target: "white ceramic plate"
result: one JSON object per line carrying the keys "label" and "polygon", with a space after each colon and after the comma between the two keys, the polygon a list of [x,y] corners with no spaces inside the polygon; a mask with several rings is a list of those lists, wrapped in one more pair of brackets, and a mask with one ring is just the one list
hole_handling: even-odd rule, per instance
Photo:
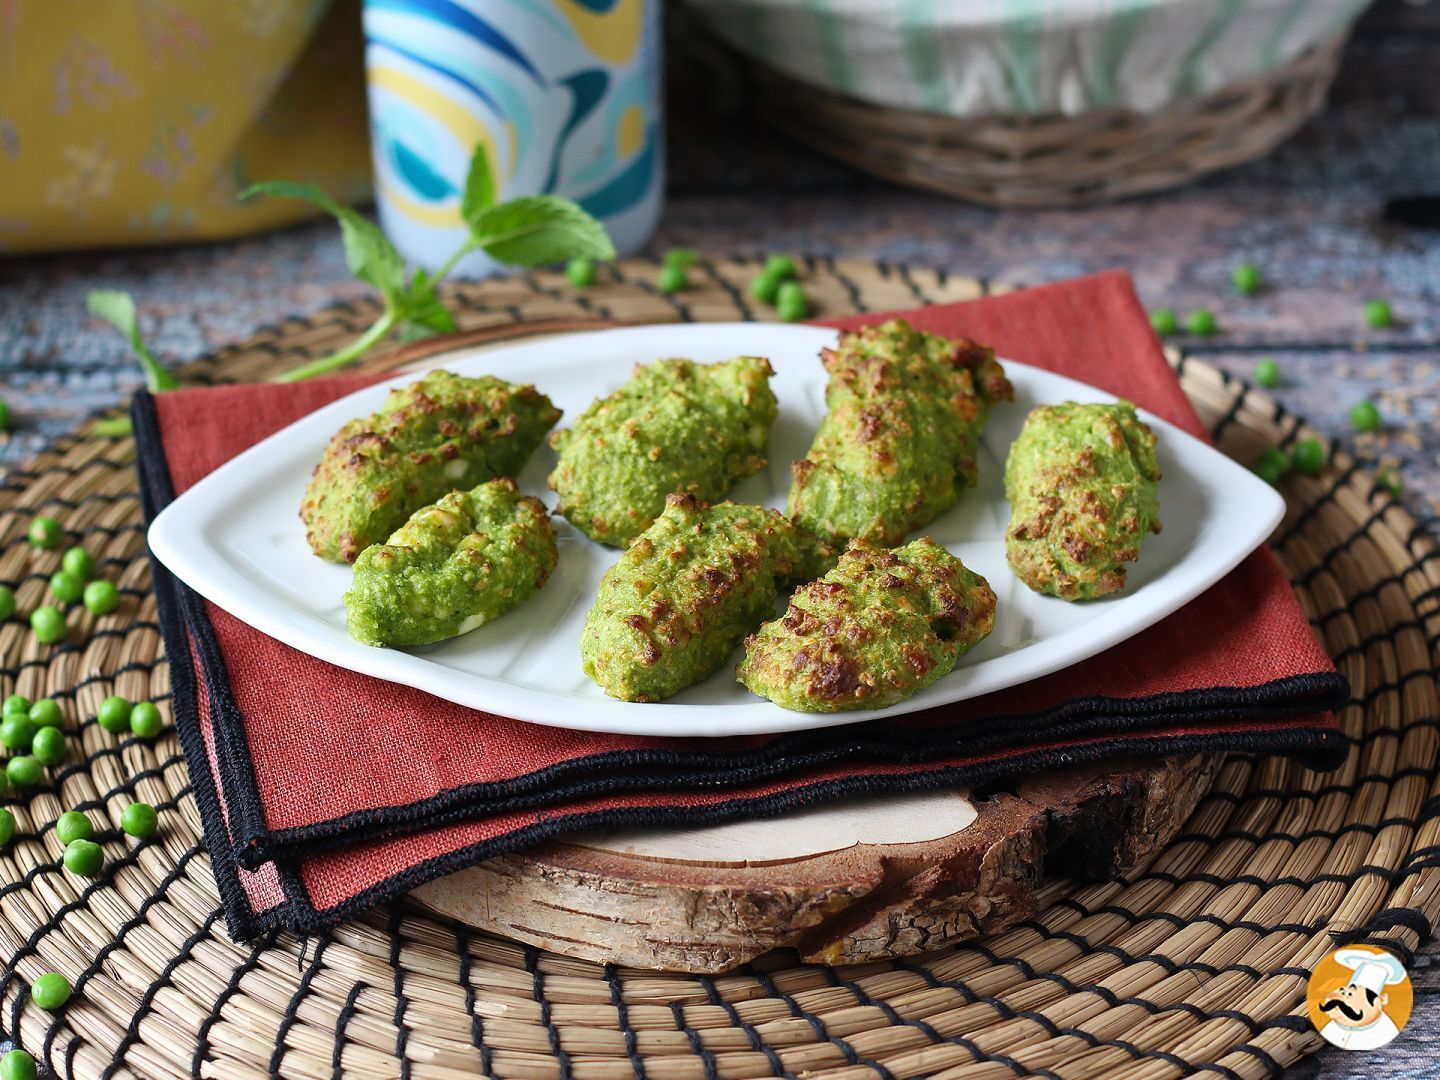
{"label": "white ceramic plate", "polygon": [[[632,704],[608,698],[583,674],[579,658],[579,632],[602,575],[618,556],[557,519],[559,566],[542,593],[519,609],[458,639],[414,650],[375,649],[348,637],[342,598],[350,579],[350,568],[324,562],[310,553],[297,512],[307,480],[330,437],[346,420],[375,411],[389,388],[415,380],[413,372],[349,396],[291,425],[228,463],[177,499],[152,524],[148,540],[157,558],[200,594],[271,637],[331,663],[418,688],[456,703],[546,725],[658,736],[721,736],[777,732],[861,721],[881,714],[858,712],[819,716],[786,711],[750,694],[733,679],[733,661],[709,679],[660,704]],[[924,530],[987,578],[999,597],[995,631],[947,677],[883,714],[891,716],[990,693],[1075,664],[1137,634],[1205,591],[1267,537],[1283,515],[1283,500],[1270,486],[1217,451],[1152,415],[1142,414],[1160,438],[1162,534],[1148,538],[1121,594],[1099,601],[1074,604],[1033,594],[1007,568],[1002,540],[1009,514],[1002,487],[1003,458],[1032,406],[1044,403],[1112,400],[1097,388],[1006,360],[1017,401],[993,409],[983,440],[979,486],[966,492],[956,507]],[[834,341],[834,332],[819,328],[727,323],[636,327],[549,338],[500,348],[456,351],[432,363],[465,375],[489,373],[514,382],[533,382],[566,411],[562,425],[626,381],[635,362],[680,355],[709,363],[745,354],[770,357],[781,415],[771,434],[769,469],[734,488],[731,498],[784,508],[791,460],[803,457],[823,412],[824,375],[817,352]],[[548,446],[536,453],[519,478],[522,488],[555,503],[544,482],[556,459]]]}

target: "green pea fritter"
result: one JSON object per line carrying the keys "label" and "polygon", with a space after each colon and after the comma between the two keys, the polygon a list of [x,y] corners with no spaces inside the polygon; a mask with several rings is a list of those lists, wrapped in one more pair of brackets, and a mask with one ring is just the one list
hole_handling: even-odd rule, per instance
{"label": "green pea fritter", "polygon": [[548,483],[558,496],[557,511],[593,540],[622,548],[647,529],[664,509],[667,495],[680,491],[710,502],[722,498],[735,483],[760,471],[766,465],[765,449],[778,409],[768,381],[773,372],[767,359],[743,356],[724,363],[702,364],[682,358],[637,365],[631,379],[611,396],[595,401],[571,428],[556,433],[551,440],[560,457]]}
{"label": "green pea fritter", "polygon": [[521,495],[513,479],[500,478],[466,491],[454,491],[418,511],[384,543],[370,546],[356,560],[351,590],[344,595],[349,633],[359,641],[374,646],[416,646],[461,635],[521,605],[543,587],[557,564],[556,538],[550,519],[539,499]]}
{"label": "green pea fritter", "polygon": [[805,575],[811,565],[808,540],[779,512],[755,506],[726,503],[710,506],[689,494],[671,494],[661,515],[629,546],[603,578],[581,635],[581,655],[585,672],[610,696],[634,702],[659,701],[712,674],[729,658],[747,634],[772,613],[781,587]]}
{"label": "green pea fritter", "polygon": [[832,570],[823,577],[796,590],[784,615],[766,623],[745,642],[745,655],[737,669],[737,679],[751,691],[787,709],[817,713],[886,708],[904,700],[949,673],[961,656],[989,635],[994,625],[997,598],[985,579],[927,536],[895,549],[881,548],[865,540],[853,540]]}
{"label": "green pea fritter", "polygon": [[1157,485],[1161,475],[1156,453],[1156,435],[1138,417],[1133,404],[1125,401],[1113,403],[1066,403],[1034,408],[1008,454],[1004,487],[1013,512],[1006,536],[1007,560],[1017,576],[1036,592],[1069,600],[1087,600],[1110,594],[1124,588],[1127,563],[1137,560],[1146,532],[1159,532]]}
{"label": "green pea fritter", "polygon": [[957,502],[961,488],[977,483],[977,449],[990,406],[1013,398],[1013,390],[992,350],[967,340],[953,340],[918,331],[901,319],[843,334],[837,348],[824,350],[820,357],[829,377],[826,392],[827,411],[806,458],[795,463],[788,507],[790,517],[839,551],[850,538],[864,538],[886,546],[896,544],[908,533],[929,523]]}
{"label": "green pea fritter", "polygon": [[451,490],[467,490],[492,478],[516,475],[562,414],[547,397],[530,385],[516,386],[490,376],[468,378],[437,369],[409,387],[392,390],[378,413],[346,423],[332,438],[307,487],[300,511],[312,550],[325,560],[353,563],[364,549],[385,539],[413,513]]}

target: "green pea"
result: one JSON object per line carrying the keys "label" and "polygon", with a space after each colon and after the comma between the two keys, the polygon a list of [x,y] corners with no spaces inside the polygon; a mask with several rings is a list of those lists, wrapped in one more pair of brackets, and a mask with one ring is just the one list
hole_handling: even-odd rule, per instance
{"label": "green pea", "polygon": [[776,275],[766,273],[762,273],[751,279],[749,286],[749,292],[754,299],[763,303],[774,305],[782,279]]}
{"label": "green pea", "polygon": [[30,990],[31,998],[38,1007],[48,1011],[58,1010],[66,1004],[71,997],[72,989],[70,982],[63,974],[52,972],[39,976],[31,985]]}
{"label": "green pea", "polygon": [[9,586],[0,585],[0,622],[7,620],[15,613],[17,604],[14,592]]}
{"label": "green pea", "polygon": [[31,745],[30,752],[42,765],[54,767],[63,760],[66,747],[66,735],[57,727],[42,727],[36,732]]}
{"label": "green pea", "polygon": [[792,279],[798,276],[797,264],[790,257],[778,254],[769,256],[764,264],[763,273],[772,275],[781,280]]}
{"label": "green pea", "polygon": [[6,776],[10,783],[17,788],[34,786],[42,781],[44,773],[43,768],[34,757],[27,755],[19,755],[10,758],[5,767]]}
{"label": "green pea", "polygon": [[1236,290],[1242,295],[1251,296],[1260,290],[1262,283],[1262,277],[1259,268],[1252,264],[1242,263],[1234,268],[1232,275],[1232,281]]}
{"label": "green pea", "polygon": [[1150,314],[1150,320],[1152,328],[1156,334],[1163,337],[1175,334],[1179,327],[1179,321],[1176,313],[1173,309],[1163,308],[1154,310]]}
{"label": "green pea", "polygon": [[1297,443],[1292,454],[1292,464],[1298,471],[1310,475],[1317,475],[1325,466],[1328,456],[1323,444],[1316,438],[1306,438]]}
{"label": "green pea", "polygon": [[96,559],[81,546],[74,546],[66,551],[62,559],[62,569],[87,583],[94,577],[96,568]]}
{"label": "green pea", "polygon": [[0,1080],[36,1080],[38,1073],[36,1062],[32,1055],[22,1049],[17,1048],[6,1053],[0,1059]]}
{"label": "green pea", "polygon": [[58,547],[63,538],[63,530],[59,522],[53,518],[46,516],[37,516],[32,520],[28,533],[29,542],[35,547],[45,549],[53,549]]}
{"label": "green pea", "polygon": [[104,700],[97,711],[96,717],[99,724],[106,731],[117,734],[129,731],[132,706],[129,701],[118,695],[112,695]]}
{"label": "green pea", "polygon": [[1261,459],[1253,467],[1253,472],[1272,486],[1278,485],[1285,471],[1282,467],[1278,467],[1274,462]]}
{"label": "green pea", "polygon": [[1403,480],[1397,471],[1387,466],[1377,476],[1377,483],[1388,492],[1394,496],[1400,496],[1404,490]]}
{"label": "green pea", "polygon": [[1260,386],[1266,388],[1274,388],[1279,386],[1281,381],[1281,373],[1278,363],[1272,358],[1265,358],[1258,361],[1253,370],[1253,379]]}
{"label": "green pea", "polygon": [[1380,299],[1372,299],[1365,303],[1363,309],[1365,321],[1373,329],[1384,329],[1390,327],[1393,322],[1393,314],[1389,303]]}
{"label": "green pea", "polygon": [[50,590],[55,597],[66,603],[73,603],[82,599],[86,583],[80,578],[64,570],[59,570],[50,577]]}
{"label": "green pea", "polygon": [[1383,422],[1379,409],[1372,401],[1364,400],[1356,403],[1351,409],[1349,416],[1351,425],[1357,432],[1372,433],[1380,430]]}
{"label": "green pea", "polygon": [[156,737],[163,728],[163,718],[157,706],[150,702],[141,702],[134,705],[130,715],[129,725],[131,730],[137,737],[149,739]]}
{"label": "green pea", "polygon": [[17,824],[13,812],[7,808],[0,808],[0,847],[8,845],[16,831]]}
{"label": "green pea", "polygon": [[809,313],[809,306],[807,298],[801,285],[794,281],[784,281],[777,294],[776,305],[778,315],[783,321],[792,322],[804,319]]}
{"label": "green pea", "polygon": [[97,876],[101,871],[104,859],[103,851],[98,844],[86,839],[72,840],[66,847],[63,856],[63,862],[66,868],[78,876],[87,877]]}
{"label": "green pea", "polygon": [[662,265],[678,267],[682,269],[688,269],[699,263],[700,255],[696,249],[684,247],[672,247],[665,252],[662,258]]}
{"label": "green pea", "polygon": [[27,714],[15,714],[0,720],[0,742],[10,749],[26,752],[30,750],[37,727]]}
{"label": "green pea", "polygon": [[566,268],[566,274],[573,285],[583,288],[594,285],[597,279],[596,267],[593,259],[583,257],[579,257],[568,261]]}
{"label": "green pea", "polygon": [[1187,333],[1193,336],[1211,336],[1218,332],[1218,322],[1214,313],[1206,309],[1196,309],[1187,316],[1185,325]]}
{"label": "green pea", "polygon": [[683,291],[689,287],[688,275],[684,267],[674,266],[662,266],[657,277],[657,286],[660,292],[668,295]]}
{"label": "green pea", "polygon": [[19,694],[13,694],[6,698],[0,709],[0,714],[6,717],[16,713],[28,714],[32,704],[29,699]]}
{"label": "green pea", "polygon": [[30,616],[31,628],[36,638],[43,644],[55,644],[65,640],[68,635],[68,628],[64,616],[53,606],[45,605],[35,609]]}
{"label": "green pea", "polygon": [[28,711],[28,716],[38,728],[49,727],[59,727],[63,719],[63,713],[58,703],[53,699],[47,698],[34,702]]}
{"label": "green pea", "polygon": [[1266,448],[1260,456],[1259,462],[1272,466],[1278,470],[1281,475],[1290,469],[1290,460],[1288,455],[1278,447],[1271,446]]}
{"label": "green pea", "polygon": [[118,588],[111,582],[101,579],[90,582],[84,589],[83,600],[85,607],[94,615],[104,615],[113,611],[119,606],[120,596]]}
{"label": "green pea", "polygon": [[147,803],[137,802],[125,807],[121,817],[121,828],[125,833],[141,839],[153,836],[157,832],[158,815],[154,807]]}
{"label": "green pea", "polygon": [[0,432],[8,430],[10,418],[10,409],[6,401],[0,400]]}
{"label": "green pea", "polygon": [[78,840],[91,840],[94,834],[94,828],[93,824],[86,814],[78,811],[68,811],[61,814],[55,824],[55,832],[58,839],[67,846]]}

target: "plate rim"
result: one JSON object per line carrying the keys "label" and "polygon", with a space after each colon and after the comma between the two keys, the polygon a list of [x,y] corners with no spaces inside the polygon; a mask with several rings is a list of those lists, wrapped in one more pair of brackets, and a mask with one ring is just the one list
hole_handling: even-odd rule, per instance
{"label": "plate rim", "polygon": [[[298,427],[318,427],[329,413],[354,415],[374,408],[350,404],[412,382],[421,372],[477,357],[542,349],[560,344],[579,345],[593,337],[663,335],[760,330],[768,334],[810,335],[817,345],[839,332],[827,327],[717,322],[642,324],[551,335],[498,345],[464,345],[427,356],[420,364],[352,392],[300,418],[238,454],[179,495],[156,516],[146,533],[151,553],[185,585],[252,628],[325,663],[413,688],[468,708],[556,728],[659,737],[728,737],[769,734],[858,723],[882,717],[892,718],[1013,688],[1085,661],[1141,633],[1215,586],[1261,545],[1283,518],[1285,501],[1270,485],[1210,444],[1143,408],[1139,415],[1169,439],[1185,439],[1244,486],[1248,500],[1269,501],[1269,513],[1254,513],[1246,534],[1202,585],[1173,590],[1118,633],[1099,633],[1099,646],[1000,686],[913,706],[913,698],[887,709],[819,714],[791,712],[758,698],[742,707],[746,722],[725,722],[714,714],[734,717],[737,709],[670,701],[642,704],[606,698],[581,702],[572,697],[456,671],[401,650],[371,648],[354,643],[335,647],[298,626],[291,632],[283,618],[269,613],[265,601],[246,599],[245,592],[223,587],[205,565],[207,559],[224,574],[240,575],[223,555],[211,546],[182,539],[187,515],[200,521],[212,520],[201,511],[222,498],[228,480],[245,474],[256,459],[284,458],[283,448]],[[1007,370],[1021,368],[1119,401],[1119,395],[1046,369],[1002,358]],[[475,695],[442,688],[452,683],[489,686],[491,704],[477,704]],[[351,649],[365,649],[369,662],[362,670],[344,656]],[[552,703],[550,710],[523,708],[525,702]],[[553,715],[562,707],[574,715]]]}

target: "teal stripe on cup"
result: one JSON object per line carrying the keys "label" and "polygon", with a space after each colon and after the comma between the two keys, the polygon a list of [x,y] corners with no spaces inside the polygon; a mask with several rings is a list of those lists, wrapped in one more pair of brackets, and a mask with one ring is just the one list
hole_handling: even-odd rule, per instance
{"label": "teal stripe on cup", "polygon": [[1102,34],[1097,58],[1092,68],[1089,89],[1092,107],[1108,107],[1114,105],[1119,95],[1119,76],[1122,65],[1150,9],[1149,0],[1117,0],[1117,7],[1112,13]]}
{"label": "teal stripe on cup", "polygon": [[936,0],[900,0],[899,11],[902,39],[914,86],[918,93],[921,108],[929,111],[942,112],[949,106],[949,99],[944,60],[937,43],[939,38],[934,31]]}
{"label": "teal stripe on cup", "polygon": [[1243,6],[1245,0],[1223,0],[1216,15],[1188,51],[1180,67],[1177,79],[1174,84],[1176,97],[1192,96],[1198,92],[1200,84],[1198,73],[1199,64],[1215,42],[1233,22]]}
{"label": "teal stripe on cup", "polygon": [[1024,114],[1033,114],[1040,111],[1037,81],[1039,64],[1042,54],[1045,0],[1007,0],[1002,5],[1007,19],[1001,49],[1001,62],[1013,109]]}
{"label": "teal stripe on cup", "polygon": [[822,56],[833,86],[844,93],[854,96],[855,86],[847,53],[842,21],[830,10],[826,0],[804,0],[804,7],[814,15],[814,24]]}

